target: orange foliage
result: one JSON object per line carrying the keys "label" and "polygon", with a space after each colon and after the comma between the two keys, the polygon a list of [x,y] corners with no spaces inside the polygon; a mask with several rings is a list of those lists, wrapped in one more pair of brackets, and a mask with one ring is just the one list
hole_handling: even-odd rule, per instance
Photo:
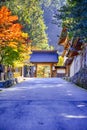
{"label": "orange foliage", "polygon": [[18,16],[11,16],[11,11],[5,6],[3,6],[0,10],[0,26],[1,24],[5,24],[9,23],[10,25],[10,22],[17,21],[18,20]]}
{"label": "orange foliage", "polygon": [[22,32],[22,25],[18,23],[13,23],[16,22],[18,20],[18,16],[12,16],[11,12],[7,7],[3,6],[0,10],[0,40],[2,40],[2,42],[9,41],[14,39],[18,40],[16,39],[20,40],[18,39],[21,38]]}
{"label": "orange foliage", "polygon": [[19,52],[20,50],[22,58],[26,56],[26,53],[29,59],[30,47],[28,44],[25,43],[31,43],[31,40],[29,39],[27,34],[23,32],[22,31],[23,26],[19,23],[17,22],[18,18],[18,16],[12,15],[11,11],[5,6],[3,6],[2,8],[1,6],[0,13],[0,52],[4,53],[3,52],[4,48],[8,47],[12,47],[10,48],[14,49]]}
{"label": "orange foliage", "polygon": [[9,42],[9,45],[7,45],[13,48],[17,49],[17,42]]}
{"label": "orange foliage", "polygon": [[17,44],[15,45],[11,45],[14,44],[15,40],[16,42],[20,41],[21,43],[25,43],[26,37],[25,39],[22,35],[22,30],[23,26],[21,24],[17,23],[18,17],[19,16],[12,16],[11,11],[5,6],[3,6],[0,10],[0,46],[11,46],[12,47],[17,46]]}

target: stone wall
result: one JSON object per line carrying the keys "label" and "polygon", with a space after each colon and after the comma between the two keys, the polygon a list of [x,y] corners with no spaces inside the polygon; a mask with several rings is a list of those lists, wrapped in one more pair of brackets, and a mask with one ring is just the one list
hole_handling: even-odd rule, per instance
{"label": "stone wall", "polygon": [[77,72],[71,79],[70,77],[70,81],[83,88],[87,89],[87,67],[82,68],[79,72]]}

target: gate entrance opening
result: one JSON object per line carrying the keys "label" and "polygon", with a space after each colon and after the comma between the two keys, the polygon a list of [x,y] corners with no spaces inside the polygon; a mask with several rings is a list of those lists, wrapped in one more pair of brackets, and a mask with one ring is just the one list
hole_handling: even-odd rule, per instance
{"label": "gate entrance opening", "polygon": [[52,76],[51,75],[51,70],[50,65],[37,65],[37,77],[43,77],[44,78]]}

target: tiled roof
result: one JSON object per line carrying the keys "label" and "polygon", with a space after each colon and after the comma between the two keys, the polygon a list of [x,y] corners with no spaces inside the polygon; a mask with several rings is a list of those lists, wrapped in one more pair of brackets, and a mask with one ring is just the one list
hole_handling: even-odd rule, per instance
{"label": "tiled roof", "polygon": [[58,61],[58,55],[56,51],[33,51],[30,58],[30,62],[33,63],[57,63]]}

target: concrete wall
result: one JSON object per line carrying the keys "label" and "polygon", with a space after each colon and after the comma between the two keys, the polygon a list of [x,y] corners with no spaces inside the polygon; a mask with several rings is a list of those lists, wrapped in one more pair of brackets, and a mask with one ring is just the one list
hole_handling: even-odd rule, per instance
{"label": "concrete wall", "polygon": [[82,66],[82,55],[77,55],[79,56],[75,56],[73,61],[70,66],[70,77],[74,76],[74,74],[78,72]]}
{"label": "concrete wall", "polygon": [[70,77],[74,76],[80,69],[85,67],[86,65],[87,67],[87,46],[86,46],[83,51],[82,51],[80,55],[74,57],[74,59],[70,66]]}
{"label": "concrete wall", "polygon": [[74,69],[74,62],[75,64],[74,59],[70,67],[70,77],[71,77],[75,74]]}
{"label": "concrete wall", "polygon": [[79,56],[74,57],[74,74],[78,72],[80,69],[82,65],[81,66],[82,60],[82,55],[77,55]]}

